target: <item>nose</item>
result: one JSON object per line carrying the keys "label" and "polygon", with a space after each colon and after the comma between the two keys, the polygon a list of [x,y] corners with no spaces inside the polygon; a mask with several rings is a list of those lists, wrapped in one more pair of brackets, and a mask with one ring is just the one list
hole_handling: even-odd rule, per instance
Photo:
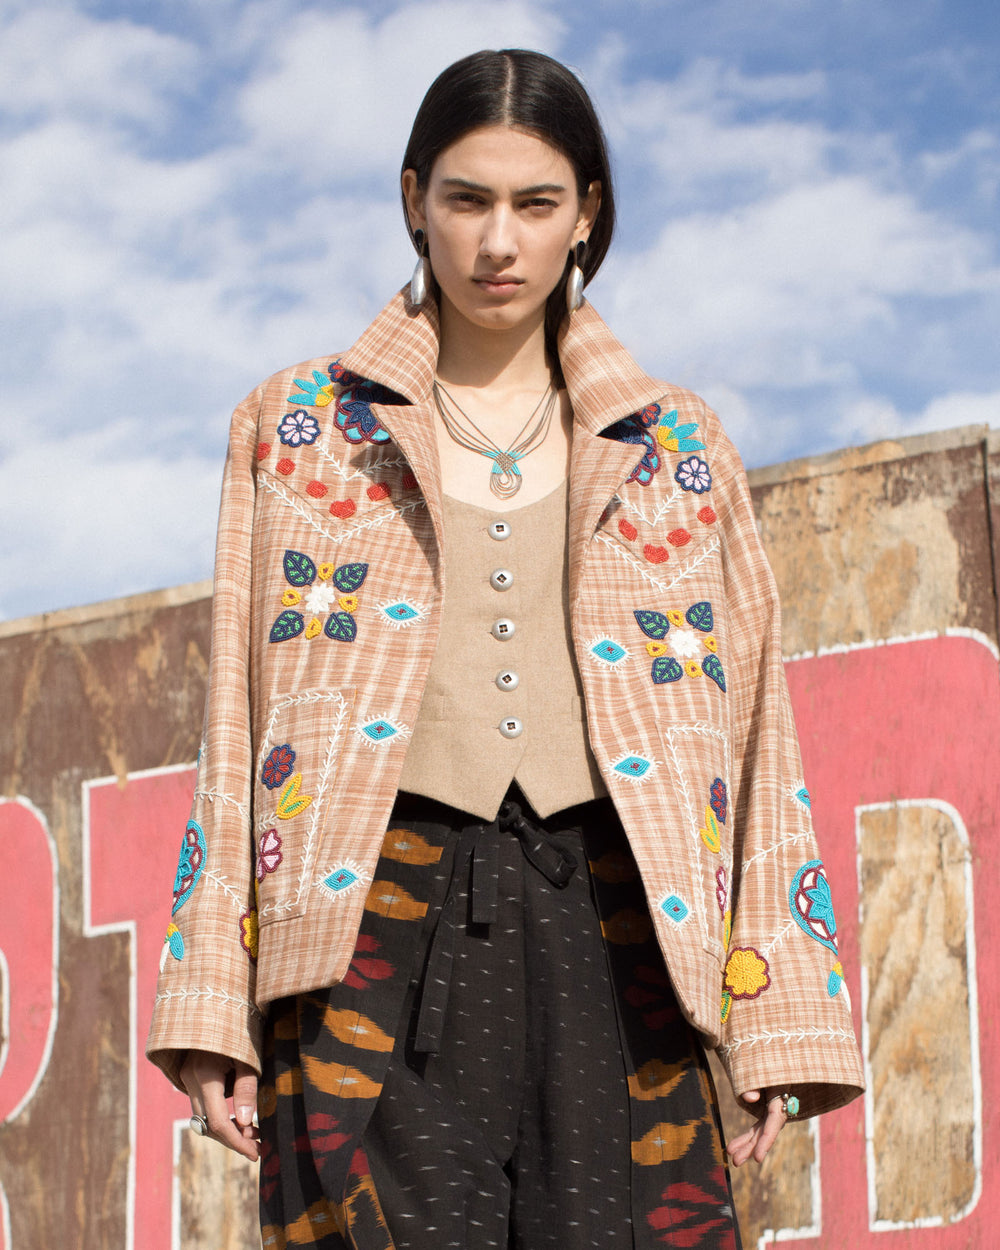
{"label": "nose", "polygon": [[485,219],[483,233],[480,246],[480,254],[494,261],[510,261],[517,256],[516,224],[508,206],[500,204],[495,206]]}

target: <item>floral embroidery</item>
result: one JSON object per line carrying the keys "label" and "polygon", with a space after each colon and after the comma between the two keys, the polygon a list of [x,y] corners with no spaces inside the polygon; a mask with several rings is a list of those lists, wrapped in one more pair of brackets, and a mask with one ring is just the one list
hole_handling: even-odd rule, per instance
{"label": "floral embroidery", "polygon": [[348,519],[356,512],[356,505],[354,501],[349,499],[335,501],[329,505],[329,512],[340,519]]}
{"label": "floral embroidery", "polygon": [[725,824],[727,815],[727,788],[723,779],[717,777],[712,783],[710,791],[712,809],[720,823]]}
{"label": "floral embroidery", "polygon": [[295,752],[288,743],[272,748],[263,765],[261,777],[263,785],[269,789],[275,789],[282,785],[291,774],[296,756]]}
{"label": "floral embroidery", "polygon": [[240,939],[242,947],[248,954],[252,961],[256,962],[258,955],[259,922],[257,909],[252,907],[247,911],[240,915]]}
{"label": "floral embroidery", "polygon": [[724,866],[720,866],[716,871],[716,900],[720,910],[720,913],[725,914],[728,897],[728,882],[726,870]]}
{"label": "floral embroidery", "polygon": [[638,531],[635,525],[634,525],[626,519],[621,519],[618,523],[618,529],[622,536],[628,541],[634,541],[638,535]]}
{"label": "floral embroidery", "polygon": [[793,800],[807,810],[811,810],[811,798],[808,789],[803,784],[793,788],[790,793]]}
{"label": "floral embroidery", "polygon": [[830,997],[835,997],[841,990],[844,985],[844,976],[843,967],[839,960],[834,965],[829,975],[827,986],[828,993]]}
{"label": "floral embroidery", "polygon": [[299,792],[302,782],[302,773],[296,773],[290,779],[282,791],[278,801],[276,812],[279,819],[287,820],[297,816],[311,804],[313,796],[300,796]]}
{"label": "floral embroidery", "polygon": [[207,853],[207,847],[204,832],[198,823],[192,820],[187,825],[182,844],[173,890],[173,902],[171,915],[175,914],[190,896],[202,873]]}
{"label": "floral embroidery", "polygon": [[754,947],[735,948],[730,954],[725,971],[725,987],[733,998],[752,999],[757,997],[768,988],[771,983],[768,961]]}
{"label": "floral embroidery", "polygon": [[792,917],[805,933],[837,953],[837,929],[830,886],[824,872],[822,861],[817,859],[807,862],[795,873],[789,892],[789,901]]}
{"label": "floral embroidery", "polygon": [[[269,641],[273,643],[287,641],[304,633],[308,640],[322,633],[334,640],[353,643],[357,635],[357,625],[353,615],[359,604],[356,592],[367,578],[368,563],[354,562],[337,566],[329,562],[317,564],[305,553],[287,549],[283,557],[284,575],[291,588],[283,593],[282,602],[286,610],[280,613],[270,629]],[[302,613],[293,609],[301,604],[313,617],[307,626]],[[339,594],[338,611],[330,611]],[[320,618],[330,612],[324,626]]]}
{"label": "floral embroidery", "polygon": [[275,828],[270,828],[262,836],[259,843],[255,875],[258,882],[263,880],[264,876],[275,871],[283,860],[281,849],[282,841]]}
{"label": "floral embroidery", "polygon": [[316,417],[301,408],[292,412],[286,413],[278,427],[278,432],[280,440],[284,445],[294,447],[310,445],[318,439],[320,432],[320,427]]}
{"label": "floral embroidery", "polygon": [[334,383],[327,380],[327,376],[313,369],[313,381],[295,378],[294,385],[299,388],[298,392],[288,397],[288,403],[322,407],[328,406],[332,402],[335,388]]}
{"label": "floral embroidery", "polygon": [[706,505],[698,511],[697,516],[698,520],[707,525],[717,522],[717,515],[712,507]]}
{"label": "floral embroidery", "polygon": [[664,562],[669,559],[669,552],[667,548],[650,544],[646,544],[643,549],[643,553],[645,557],[650,563],[659,564]]}
{"label": "floral embroidery", "polygon": [[311,587],[305,596],[304,605],[306,610],[314,614],[323,615],[329,612],[336,597],[335,588],[329,584],[321,581]]}
{"label": "floral embroidery", "polygon": [[715,814],[710,806],[705,807],[705,824],[699,831],[701,839],[707,848],[714,853],[719,853],[721,846],[721,832]]}
{"label": "floral embroidery", "polygon": [[684,490],[700,494],[707,492],[711,488],[712,479],[708,464],[697,456],[692,456],[681,462],[675,471],[674,478]]}
{"label": "floral embroidery", "polygon": [[656,440],[667,450],[673,452],[688,452],[704,450],[705,446],[696,436],[698,432],[698,423],[688,423],[678,424],[677,420],[678,414],[676,408],[660,418]]}
{"label": "floral embroidery", "polygon": [[373,403],[395,403],[395,395],[386,388],[362,378],[342,368],[336,361],[329,366],[330,379],[344,388],[336,399],[335,424],[347,441],[356,445],[366,442],[378,445],[390,442],[390,435],[370,410]]}
{"label": "floral embroidery", "polygon": [[727,991],[723,991],[721,998],[720,1018],[723,1023],[727,1021],[730,1013],[732,1002],[732,995]]}
{"label": "floral embroidery", "polygon": [[[646,650],[653,658],[650,674],[653,684],[666,684],[676,682],[686,675],[695,679],[704,674],[709,677],[725,692],[725,679],[723,667],[717,655],[718,645],[716,639],[707,632],[714,627],[714,614],[709,601],[698,601],[684,612],[671,608],[665,612],[648,609],[635,609],[633,614],[639,627],[646,636],[663,645],[646,644]],[[708,654],[702,657],[702,647]],[[673,652],[673,656],[665,654],[669,650]]]}
{"label": "floral embroidery", "polygon": [[171,921],[167,928],[161,953],[159,966],[162,973],[168,953],[175,959],[179,961],[183,959],[185,952],[185,946],[182,934],[176,924]]}
{"label": "floral embroidery", "polygon": [[640,446],[644,449],[642,458],[630,474],[628,481],[637,481],[644,486],[649,484],[661,466],[657,445],[648,430],[649,426],[655,424],[660,412],[659,406],[653,403],[639,412],[626,417],[614,423],[602,432],[602,436],[623,442]]}

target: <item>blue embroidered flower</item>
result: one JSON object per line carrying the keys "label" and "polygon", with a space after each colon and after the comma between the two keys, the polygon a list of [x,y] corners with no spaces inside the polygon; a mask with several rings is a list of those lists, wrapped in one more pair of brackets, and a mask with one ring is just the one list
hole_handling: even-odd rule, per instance
{"label": "blue embroidered flower", "polygon": [[704,450],[706,446],[695,436],[699,433],[697,423],[677,424],[678,414],[676,408],[661,418],[657,431],[657,440],[662,447],[671,452],[688,452]]}
{"label": "blue embroidered flower", "polygon": [[712,809],[720,823],[725,824],[727,816],[728,797],[726,785],[722,778],[717,777],[712,783],[710,791],[710,799]]}
{"label": "blue embroidered flower", "polygon": [[291,774],[293,769],[296,753],[288,743],[273,748],[264,762],[262,767],[261,778],[262,784],[269,789],[275,789],[282,785]]}
{"label": "blue embroidered flower", "polygon": [[637,481],[642,485],[648,485],[661,466],[660,457],[652,436],[647,431],[647,426],[655,423],[660,411],[659,406],[654,404],[637,413],[621,419],[602,432],[602,436],[643,447],[644,451],[642,458],[630,475],[627,481]]}
{"label": "blue embroidered flower", "polygon": [[203,830],[198,823],[192,820],[188,823],[182,843],[179,861],[174,881],[172,915],[176,913],[190,896],[203,870],[207,851],[206,839]]}
{"label": "blue embroidered flower", "polygon": [[659,470],[661,466],[660,458],[652,438],[648,433],[642,433],[638,439],[628,439],[624,441],[641,443],[646,449],[640,461],[630,475],[627,481],[638,481],[640,485],[646,486],[652,481],[653,477]]}
{"label": "blue embroidered flower", "polygon": [[294,447],[313,444],[320,435],[320,425],[314,416],[303,409],[299,409],[293,412],[286,413],[278,427],[279,440],[285,445]]}
{"label": "blue embroidered flower", "polygon": [[362,378],[343,368],[335,361],[329,367],[329,375],[332,381],[344,387],[336,401],[335,423],[347,441],[356,445],[365,442],[384,444],[390,440],[389,434],[371,412],[371,404],[399,402],[397,396],[387,388]]}
{"label": "blue embroidered flower", "polygon": [[837,951],[836,937],[837,929],[829,883],[825,876],[822,861],[812,860],[806,863],[796,872],[789,890],[789,904],[792,917],[805,933],[833,951]]}
{"label": "blue embroidered flower", "polygon": [[697,456],[692,456],[679,464],[674,475],[675,479],[684,490],[699,494],[707,492],[711,488],[712,479],[708,464]]}
{"label": "blue embroidered flower", "polygon": [[288,397],[288,403],[324,407],[332,402],[334,391],[334,383],[327,380],[327,377],[314,369],[312,381],[296,378],[293,383],[299,388],[298,392]]}

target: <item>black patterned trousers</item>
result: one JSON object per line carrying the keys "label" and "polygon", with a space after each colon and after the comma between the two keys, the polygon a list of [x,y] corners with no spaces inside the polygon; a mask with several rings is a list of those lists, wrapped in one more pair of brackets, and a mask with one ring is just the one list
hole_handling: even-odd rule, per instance
{"label": "black patterned trousers", "polygon": [[739,1250],[715,1094],[701,1047],[679,1012],[655,937],[638,872],[611,801],[599,799],[541,820],[514,787],[490,824],[425,798],[401,794],[394,809],[348,976],[336,987],[279,1001],[269,1011],[259,1104],[262,1144],[260,1203],[264,1250],[310,1245],[325,1250],[525,1250],[652,1247]]}

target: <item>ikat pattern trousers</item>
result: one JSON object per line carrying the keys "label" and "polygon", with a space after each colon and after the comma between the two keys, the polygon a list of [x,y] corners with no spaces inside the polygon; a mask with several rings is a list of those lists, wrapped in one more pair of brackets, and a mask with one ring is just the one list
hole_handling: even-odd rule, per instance
{"label": "ikat pattern trousers", "polygon": [[599,799],[541,820],[514,787],[490,824],[420,796],[398,796],[348,975],[335,987],[278,1001],[269,1012],[259,1105],[261,1132],[260,1206],[264,1250],[309,1246],[325,1250],[576,1250],[659,1247],[740,1250],[715,1096],[702,1049],[679,1012],[657,945],[639,876],[611,802]]}

